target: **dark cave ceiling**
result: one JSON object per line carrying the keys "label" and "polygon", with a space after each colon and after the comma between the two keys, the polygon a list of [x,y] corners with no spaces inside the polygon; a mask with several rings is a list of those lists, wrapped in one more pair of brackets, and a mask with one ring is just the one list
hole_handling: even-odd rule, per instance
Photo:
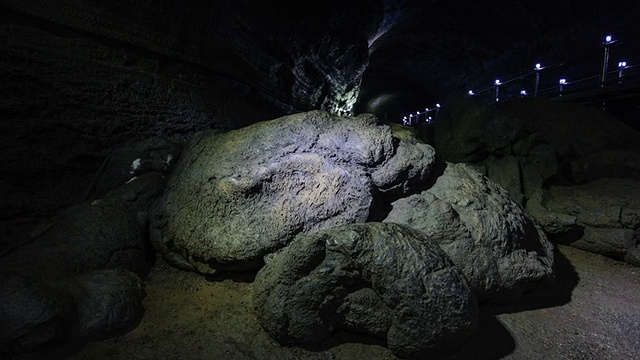
{"label": "dark cave ceiling", "polygon": [[89,1],[65,0],[53,3],[43,0],[0,0],[0,5],[12,10],[91,33],[203,67],[251,88],[277,105],[283,113],[316,109],[335,111],[352,108],[355,113],[372,112],[380,116],[397,117],[407,111],[460,94],[468,87],[489,82],[500,74],[507,77],[527,71],[535,61],[553,62],[588,48],[597,48],[604,34],[611,34],[633,44],[640,33],[640,2],[623,2],[527,0],[507,2],[494,0],[476,1],[448,0],[377,0],[289,2],[280,1],[222,0],[207,2],[172,0]]}
{"label": "dark cave ceiling", "polygon": [[[490,85],[496,77],[510,78],[530,71],[536,62],[552,63],[588,50],[600,51],[602,38],[606,34],[611,34],[625,41],[626,51],[640,48],[637,38],[640,33],[640,2],[619,3],[590,1],[475,1],[454,1],[415,2],[407,0],[405,9],[392,29],[377,39],[371,47],[369,64],[363,76],[362,87],[356,109],[360,111],[371,111],[381,115],[386,112],[395,117],[400,117],[399,111],[412,111],[465,93],[467,89]],[[381,102],[380,108],[371,108],[379,98],[389,99]],[[638,58],[637,50],[633,56]]]}

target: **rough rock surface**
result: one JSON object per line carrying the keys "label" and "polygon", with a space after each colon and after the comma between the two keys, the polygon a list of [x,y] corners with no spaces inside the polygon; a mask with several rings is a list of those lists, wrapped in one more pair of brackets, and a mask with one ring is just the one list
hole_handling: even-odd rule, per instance
{"label": "rough rock surface", "polygon": [[570,163],[572,177],[575,183],[583,183],[602,178],[609,178],[613,177],[620,178],[627,178],[640,180],[640,149],[634,148],[635,149],[607,150],[590,154]]}
{"label": "rough rock surface", "polygon": [[153,201],[163,190],[164,180],[158,173],[150,172],[125,185],[112,191],[99,200],[87,201],[66,210],[53,220],[35,229],[28,241],[8,252],[3,253],[0,268],[0,349],[1,353],[19,353],[69,342],[76,338],[90,339],[96,337],[103,337],[131,326],[142,314],[141,302],[143,295],[141,276],[148,270],[147,211]]}
{"label": "rough rock surface", "polygon": [[556,102],[546,99],[512,99],[491,106],[487,106],[473,99],[464,99],[451,104],[434,125],[434,147],[439,156],[446,161],[472,163],[485,168],[488,176],[509,191],[513,198],[523,207],[536,190],[560,182],[583,182],[612,174],[637,176],[638,170],[637,162],[640,145],[640,134],[608,113],[578,104]]}
{"label": "rough rock surface", "polygon": [[[540,219],[541,225],[559,241],[565,242],[581,249],[597,253],[640,266],[638,259],[638,243],[640,243],[640,201],[635,194],[640,194],[640,182],[636,180],[615,178],[603,178],[588,183],[570,186],[552,186],[537,205],[542,207]],[[565,219],[565,226],[558,226],[556,219]],[[552,218],[545,214],[556,214]]]}
{"label": "rough rock surface", "polygon": [[539,227],[535,225],[523,209],[512,200],[504,189],[468,165],[448,163],[431,188],[420,193],[398,200],[392,204],[393,208],[384,222],[392,222],[408,225],[425,233],[440,244],[442,248],[465,275],[479,300],[513,301],[534,284],[553,275],[553,247]]}
{"label": "rough rock surface", "polygon": [[[638,263],[637,226],[621,225],[621,221],[611,221],[607,225],[593,220],[594,212],[609,212],[612,205],[614,210],[635,202],[628,198],[637,192],[634,182],[640,179],[640,134],[608,113],[593,108],[571,103],[561,103],[543,99],[518,100],[512,99],[490,107],[472,100],[457,102],[440,121],[434,123],[434,146],[439,156],[448,161],[469,163],[483,170],[487,176],[508,190],[511,197],[526,209],[553,239],[631,263]],[[635,190],[620,193],[620,189],[629,187]]]}
{"label": "rough rock surface", "polygon": [[172,168],[175,161],[177,161],[181,153],[183,144],[158,137],[153,137],[132,144],[123,146],[111,153],[103,163],[90,186],[85,198],[89,198],[93,199],[102,197],[107,192],[123,185],[134,178],[148,172],[155,172],[167,176]]}
{"label": "rough rock surface", "polygon": [[314,111],[284,117],[221,134],[206,132],[198,134],[186,147],[169,181],[164,196],[157,204],[152,225],[152,240],[155,246],[171,263],[184,269],[210,274],[218,269],[239,270],[255,269],[261,265],[263,256],[284,246],[297,234],[367,220],[373,201],[373,190],[410,189],[412,185],[428,178],[434,163],[434,150],[429,146],[418,142],[412,143],[394,136],[389,127],[377,124],[373,116],[365,115],[354,118],[341,118],[322,111]]}
{"label": "rough rock surface", "polygon": [[478,310],[474,297],[463,275],[436,243],[420,232],[398,224],[368,223],[348,225],[296,237],[290,245],[272,256],[256,276],[254,292],[257,316],[264,329],[279,342],[286,345],[313,345],[321,342],[339,328],[385,338],[391,351],[398,356],[413,358],[432,355],[460,344],[472,333],[477,322]]}

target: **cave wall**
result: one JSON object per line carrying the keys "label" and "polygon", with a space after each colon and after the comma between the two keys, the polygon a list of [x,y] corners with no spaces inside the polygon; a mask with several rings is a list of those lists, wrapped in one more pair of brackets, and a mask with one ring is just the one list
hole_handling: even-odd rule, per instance
{"label": "cave wall", "polygon": [[2,12],[0,28],[0,70],[2,74],[0,85],[0,141],[2,145],[0,164],[3,170],[0,176],[0,211],[3,223],[35,214],[47,215],[78,201],[103,160],[112,150],[127,143],[153,136],[161,136],[179,140],[198,130],[212,127],[226,129],[269,118],[281,111],[256,95],[256,90],[230,78],[192,63],[130,44],[9,10]]}
{"label": "cave wall", "polygon": [[74,0],[48,1],[0,0],[0,141],[2,145],[0,152],[0,237],[6,242],[21,225],[52,214],[81,200],[97,170],[110,153],[123,145],[153,136],[185,141],[195,131],[212,128],[224,131],[290,113],[315,109],[344,111],[355,101],[361,75],[367,64],[368,39],[377,29],[382,10],[380,2],[355,1],[336,12],[338,1],[321,2],[308,9],[299,4],[291,8],[284,4],[225,0],[198,2],[174,0],[148,1],[139,0],[123,1]]}

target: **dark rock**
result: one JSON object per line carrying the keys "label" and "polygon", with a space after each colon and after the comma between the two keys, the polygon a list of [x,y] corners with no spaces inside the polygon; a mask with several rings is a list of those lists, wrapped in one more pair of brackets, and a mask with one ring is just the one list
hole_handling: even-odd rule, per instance
{"label": "dark rock", "polygon": [[584,184],[572,186],[554,186],[549,189],[549,200],[546,204],[550,210],[575,216],[580,223],[595,227],[628,228],[634,229],[640,226],[640,199],[631,194],[640,194],[640,182],[635,180],[612,178],[604,178]]}
{"label": "dark rock", "polygon": [[367,115],[351,118],[335,117],[326,112],[316,111],[288,116],[221,134],[206,132],[197,135],[184,151],[168,183],[167,191],[157,205],[152,227],[152,242],[170,263],[185,269],[211,274],[218,269],[237,270],[255,269],[261,266],[263,256],[284,246],[297,234],[367,220],[373,201],[373,190],[387,191],[392,190],[406,191],[429,175],[434,159],[432,148],[417,141],[407,142],[407,135],[394,136],[389,127],[377,124],[374,117]]}
{"label": "dark rock", "polygon": [[[489,176],[497,175],[496,181],[505,186],[518,202],[521,193],[529,197],[538,189],[559,182],[574,182],[574,177],[579,181],[602,177],[612,173],[622,176],[635,176],[635,157],[628,155],[634,153],[640,144],[638,133],[611,115],[600,110],[576,104],[555,102],[547,99],[513,99],[488,106],[474,99],[465,99],[452,102],[447,110],[434,124],[434,149],[444,161],[472,163],[494,170]],[[512,170],[513,180],[505,182],[505,175],[495,169],[506,164],[490,164],[496,160],[503,161],[511,155],[517,158],[521,174],[519,179],[515,179],[515,170]],[[525,186],[520,193],[514,191],[517,182]],[[605,154],[616,154],[608,165]],[[509,167],[515,169],[515,164]]]}
{"label": "dark rock", "polygon": [[567,233],[573,230],[577,227],[577,218],[572,215],[561,213],[552,212],[546,207],[549,200],[548,190],[538,189],[530,198],[527,203],[527,211],[548,234],[560,234]]}
{"label": "dark rock", "polygon": [[621,150],[607,150],[587,155],[570,163],[572,179],[576,183],[584,183],[604,177],[616,177],[640,180],[640,149],[625,149]]}
{"label": "dark rock", "polygon": [[[639,242],[638,233],[640,226],[640,201],[631,194],[640,194],[640,184],[637,180],[614,178],[603,178],[588,183],[570,186],[552,186],[546,195],[540,195],[540,199],[529,203],[530,212],[545,228],[548,232],[562,235],[558,239],[575,247],[594,252],[620,260],[629,259],[631,263],[635,262],[636,247]],[[564,225],[558,225],[558,219],[564,219]],[[631,252],[627,257],[627,252]]]}
{"label": "dark rock", "polygon": [[4,353],[28,352],[63,345],[75,340],[99,338],[121,331],[132,325],[142,315],[141,300],[143,296],[141,276],[147,271],[149,255],[147,241],[147,209],[164,188],[164,180],[158,173],[150,172],[142,175],[127,184],[108,193],[101,199],[81,203],[64,211],[57,217],[35,229],[28,241],[2,254],[2,262],[0,266],[0,350]]}
{"label": "dark rock", "polygon": [[69,278],[65,284],[61,284],[61,287],[68,291],[74,299],[77,306],[77,312],[79,328],[79,336],[84,339],[97,339],[109,337],[130,327],[138,321],[142,314],[143,283],[141,278],[137,274],[120,268],[115,267],[102,270],[97,270]]}
{"label": "dark rock", "polygon": [[[633,248],[627,250],[627,252],[626,252],[623,260],[628,263],[633,265],[636,266],[640,267],[640,245],[636,244]],[[640,232],[636,231],[635,237],[636,239],[640,239]]]}
{"label": "dark rock", "polygon": [[518,160],[515,156],[509,155],[486,163],[487,171],[487,175],[490,179],[498,184],[508,192],[511,197],[518,205],[522,206],[524,198],[522,186],[522,179],[520,166]]}
{"label": "dark rock", "polygon": [[17,273],[11,273],[5,270],[0,273],[0,355],[16,354],[61,345],[68,341],[77,326],[75,318],[75,303],[70,295],[34,277]]}
{"label": "dark rock", "polygon": [[537,171],[543,179],[548,179],[557,175],[559,170],[558,161],[555,151],[552,146],[545,144],[541,144],[529,149],[526,163],[532,165]]}
{"label": "dark rock", "polygon": [[[525,199],[528,199],[526,203],[527,208],[528,210],[528,204],[532,197],[534,197],[536,192],[542,190],[545,184],[545,180],[533,165],[526,163],[521,167],[521,178],[522,186],[524,193]],[[524,206],[526,204],[521,204]]]}
{"label": "dark rock", "polygon": [[435,151],[431,146],[419,140],[416,134],[409,128],[405,126],[397,124],[390,124],[397,148],[395,153],[382,168],[372,173],[372,179],[375,186],[382,192],[392,191],[399,196],[408,193],[421,186],[420,184],[427,180],[433,170],[435,161]]}
{"label": "dark rock", "polygon": [[441,176],[437,178],[434,185],[421,193],[397,200],[388,216],[384,221],[405,224],[426,233],[429,237],[440,243],[442,248],[466,276],[479,301],[492,300],[506,302],[514,300],[541,280],[550,277],[553,272],[553,247],[544,234],[521,208],[512,200],[504,189],[468,165],[449,163]]}
{"label": "dark rock", "polygon": [[634,230],[630,229],[610,228],[600,228],[589,226],[583,226],[583,231],[579,239],[571,242],[571,246],[584,250],[596,253],[619,260],[624,260],[627,252],[633,249],[635,245],[634,236]]}
{"label": "dark rock", "polygon": [[337,329],[343,328],[385,338],[393,353],[401,357],[431,356],[462,345],[475,328],[478,314],[477,305],[464,276],[435,243],[421,232],[397,224],[367,223],[347,225],[306,235],[298,235],[290,245],[272,257],[257,274],[254,287],[256,312],[261,325],[274,338],[282,344],[311,345],[321,343]]}
{"label": "dark rock", "polygon": [[123,146],[114,151],[104,160],[103,164],[96,175],[94,181],[85,197],[93,199],[100,198],[107,192],[123,185],[133,178],[150,171],[156,172],[160,174],[167,175],[179,157],[182,150],[182,145],[181,143],[157,137],[147,139],[128,145]]}

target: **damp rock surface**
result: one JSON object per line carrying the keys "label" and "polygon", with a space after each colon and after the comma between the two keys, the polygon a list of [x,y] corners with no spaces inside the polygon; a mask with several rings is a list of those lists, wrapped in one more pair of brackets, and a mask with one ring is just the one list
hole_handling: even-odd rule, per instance
{"label": "damp rock surface", "polygon": [[384,222],[393,222],[407,225],[423,232],[436,241],[466,276],[480,301],[489,300],[514,301],[528,288],[553,275],[553,246],[542,231],[522,208],[513,201],[505,190],[469,165],[448,163],[433,185],[420,193],[399,199],[392,204],[393,208]]}
{"label": "damp rock surface", "polygon": [[[638,259],[638,249],[640,241],[640,202],[635,194],[640,194],[640,184],[638,180],[618,178],[602,178],[587,183],[569,186],[554,186],[540,196],[540,200],[537,205],[540,209],[537,214],[543,227],[560,242],[566,243],[581,249],[597,253],[640,266]],[[554,221],[559,218],[572,220],[568,226],[558,227]],[[554,213],[553,217],[547,216]]]}
{"label": "damp rock surface", "polygon": [[257,318],[264,329],[281,344],[307,346],[317,344],[325,340],[336,330],[345,329],[385,339],[392,352],[398,356],[412,358],[436,354],[460,344],[472,334],[477,320],[477,304],[464,276],[442,251],[437,244],[420,232],[397,224],[368,223],[347,225],[306,235],[298,235],[289,246],[273,256],[257,274],[255,282],[255,302]]}
{"label": "damp rock surface", "polygon": [[246,270],[259,268],[264,256],[285,246],[295,235],[367,220],[374,200],[374,189],[407,191],[429,176],[435,157],[432,147],[417,141],[413,143],[394,136],[390,127],[378,124],[373,115],[364,115],[354,118],[337,117],[323,111],[313,111],[279,118],[221,134],[205,132],[199,134],[187,145],[168,183],[166,192],[155,208],[151,234],[154,245],[170,262],[184,269],[212,273],[219,269]]}
{"label": "damp rock surface", "polygon": [[143,315],[142,300],[144,296],[142,277],[148,269],[148,247],[146,241],[147,211],[152,201],[163,191],[164,180],[158,173],[150,172],[131,182],[108,193],[102,198],[83,202],[67,209],[56,217],[35,228],[29,239],[13,249],[2,254],[0,268],[0,354],[16,354],[58,347],[81,339],[85,340],[106,337],[130,327]]}

